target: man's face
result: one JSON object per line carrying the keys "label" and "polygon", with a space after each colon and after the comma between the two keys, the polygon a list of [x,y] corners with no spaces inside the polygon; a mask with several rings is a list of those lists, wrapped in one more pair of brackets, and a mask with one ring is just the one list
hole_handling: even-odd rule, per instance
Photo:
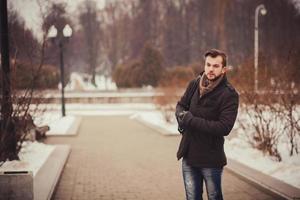
{"label": "man's face", "polygon": [[223,60],[221,56],[218,56],[214,58],[210,56],[207,56],[205,60],[205,73],[208,79],[210,80],[214,80],[218,78],[220,76],[226,72],[226,67],[223,67],[222,62]]}

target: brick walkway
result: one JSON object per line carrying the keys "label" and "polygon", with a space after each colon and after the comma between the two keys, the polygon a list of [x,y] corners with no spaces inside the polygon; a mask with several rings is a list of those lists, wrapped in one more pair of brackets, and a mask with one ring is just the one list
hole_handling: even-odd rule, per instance
{"label": "brick walkway", "polygon": [[[124,116],[112,116],[94,117],[90,117],[84,117],[77,136],[73,137],[51,137],[47,139],[46,143],[61,144],[71,144],[72,148],[71,153],[53,197],[56,200],[90,200],[94,199],[105,200],[143,199],[150,200],[168,200],[185,199],[181,173],[181,162],[177,161],[175,155],[180,137],[169,137],[163,136],[141,124]],[[230,200],[240,199],[245,200],[251,199],[260,200],[273,199],[275,198],[231,174],[225,169],[223,181],[224,198]]]}

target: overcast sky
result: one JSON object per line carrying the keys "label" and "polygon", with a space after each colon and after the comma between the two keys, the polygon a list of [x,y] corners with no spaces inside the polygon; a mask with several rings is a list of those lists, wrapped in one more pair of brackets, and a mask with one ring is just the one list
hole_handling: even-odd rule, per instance
{"label": "overcast sky", "polygon": [[[42,22],[41,15],[38,3],[38,1],[43,5],[46,5],[42,3],[45,2],[49,2],[51,1],[44,0],[12,0],[7,2],[9,3],[9,6],[11,6],[18,12],[20,16],[24,18],[25,22],[25,26],[33,31],[36,36],[37,36],[40,40],[42,35],[41,32],[41,24]],[[63,2],[67,3],[67,12],[71,14],[74,13],[74,17],[79,4],[86,0],[53,0],[50,2]],[[97,5],[99,9],[103,8],[105,3],[105,0],[97,0]],[[45,6],[43,9],[45,10]]]}

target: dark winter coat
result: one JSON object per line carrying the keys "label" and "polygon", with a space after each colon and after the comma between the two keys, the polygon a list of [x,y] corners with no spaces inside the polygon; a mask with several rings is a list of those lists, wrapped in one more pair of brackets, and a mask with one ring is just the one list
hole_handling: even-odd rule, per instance
{"label": "dark winter coat", "polygon": [[[184,94],[181,98],[176,107],[176,117],[178,118],[179,113],[184,110],[189,111],[183,118],[183,124],[179,128],[183,133],[183,139],[185,140],[180,143],[179,150],[186,149],[182,154],[178,155],[178,159],[184,156],[189,165],[201,167],[222,167],[227,164],[227,161],[224,150],[224,136],[227,136],[230,132],[235,122],[238,111],[239,97],[237,92],[227,80],[226,76],[224,76],[223,80],[210,92],[204,95],[200,99],[199,86],[199,78],[192,80],[189,84]],[[195,88],[195,83],[198,86]]]}

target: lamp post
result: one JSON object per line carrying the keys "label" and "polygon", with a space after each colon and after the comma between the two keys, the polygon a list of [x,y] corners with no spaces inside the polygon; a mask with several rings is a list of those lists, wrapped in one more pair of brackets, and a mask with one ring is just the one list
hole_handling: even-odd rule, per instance
{"label": "lamp post", "polygon": [[61,32],[58,32],[58,31],[54,25],[51,26],[48,33],[48,38],[50,38],[54,40],[54,42],[57,42],[60,50],[60,72],[61,90],[61,98],[62,110],[62,114],[63,118],[66,114],[65,113],[65,107],[64,88],[64,58],[63,56],[64,44],[72,34],[72,30],[70,26],[67,23],[63,29],[64,30],[58,30]]}
{"label": "lamp post", "polygon": [[257,6],[255,10],[255,19],[254,36],[254,71],[254,91],[257,92],[258,92],[258,49],[259,45],[258,34],[258,18],[259,14],[264,15],[268,14],[267,13],[267,11],[264,5],[262,4],[261,4]]}

